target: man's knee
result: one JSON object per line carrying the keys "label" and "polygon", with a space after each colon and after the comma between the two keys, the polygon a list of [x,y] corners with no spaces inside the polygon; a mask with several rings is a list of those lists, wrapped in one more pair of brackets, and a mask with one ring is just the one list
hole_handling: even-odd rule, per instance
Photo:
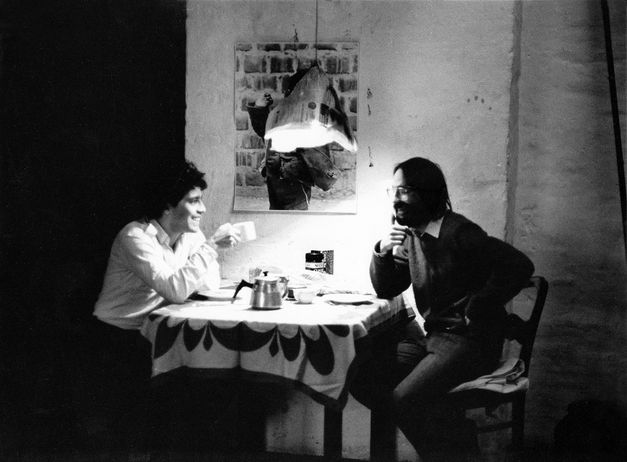
{"label": "man's knee", "polygon": [[410,415],[420,414],[422,406],[421,400],[416,397],[415,394],[409,394],[397,388],[393,390],[391,397],[391,409],[393,413],[401,418]]}
{"label": "man's knee", "polygon": [[408,390],[404,388],[397,387],[392,391],[390,404],[391,410],[398,419],[402,421],[408,419],[412,421],[417,418],[427,420],[438,415],[446,406],[442,398],[428,393],[421,393],[416,390]]}

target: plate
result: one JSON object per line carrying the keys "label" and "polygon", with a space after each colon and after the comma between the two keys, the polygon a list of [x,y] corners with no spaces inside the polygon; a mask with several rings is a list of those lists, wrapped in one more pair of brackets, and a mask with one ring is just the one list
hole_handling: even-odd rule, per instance
{"label": "plate", "polygon": [[[209,301],[228,301],[232,300],[235,289],[218,289],[214,290],[210,290],[200,291],[198,293],[202,296],[206,297]],[[238,293],[236,299],[239,299],[242,295]]]}
{"label": "plate", "polygon": [[344,293],[340,294],[330,294],[323,296],[324,300],[332,303],[339,304],[362,304],[371,303],[372,299],[372,295],[356,294],[351,294]]}

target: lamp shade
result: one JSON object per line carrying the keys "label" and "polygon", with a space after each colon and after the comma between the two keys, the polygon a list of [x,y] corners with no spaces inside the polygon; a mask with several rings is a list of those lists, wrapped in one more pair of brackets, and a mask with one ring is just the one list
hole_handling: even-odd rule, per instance
{"label": "lamp shade", "polygon": [[279,152],[291,152],[298,148],[309,148],[322,146],[335,142],[345,149],[353,152],[357,151],[357,142],[349,126],[347,117],[342,110],[337,96],[327,75],[317,66],[313,66],[299,80],[290,94],[281,101],[270,113],[266,123],[265,140],[271,140],[272,149]]}

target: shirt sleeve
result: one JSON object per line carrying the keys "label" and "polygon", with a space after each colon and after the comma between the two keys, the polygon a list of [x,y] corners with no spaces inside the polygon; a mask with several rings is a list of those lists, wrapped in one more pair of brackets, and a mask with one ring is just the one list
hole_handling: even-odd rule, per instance
{"label": "shirt sleeve", "polygon": [[173,303],[183,303],[192,293],[200,288],[214,288],[219,286],[219,269],[217,261],[217,253],[208,243],[204,242],[191,254],[184,265],[178,269],[174,269],[166,263],[163,257],[163,251],[143,236],[136,234],[129,234],[123,238],[121,243],[125,254],[128,267],[134,273],[146,284],[167,300]]}
{"label": "shirt sleeve", "polygon": [[221,280],[220,272],[220,268],[217,259],[213,257],[213,261],[208,265],[207,272],[201,277],[199,285],[195,290],[215,290],[219,288]]}

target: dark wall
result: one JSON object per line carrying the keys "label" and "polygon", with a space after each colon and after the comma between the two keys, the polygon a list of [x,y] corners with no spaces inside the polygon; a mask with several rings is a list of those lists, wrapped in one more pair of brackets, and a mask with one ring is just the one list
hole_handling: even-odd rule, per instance
{"label": "dark wall", "polygon": [[[0,112],[1,183],[0,251],[3,292],[0,308],[4,358],[2,371],[13,391],[6,396],[13,412],[3,423],[14,438],[22,426],[32,425],[31,415],[71,418],[73,404],[64,397],[82,358],[75,352],[87,350],[85,337],[113,237],[125,223],[141,215],[141,194],[143,182],[173,161],[184,158],[185,100],[185,5],[184,1],[126,0],[17,0],[0,2]],[[61,441],[58,434],[49,441]]]}

